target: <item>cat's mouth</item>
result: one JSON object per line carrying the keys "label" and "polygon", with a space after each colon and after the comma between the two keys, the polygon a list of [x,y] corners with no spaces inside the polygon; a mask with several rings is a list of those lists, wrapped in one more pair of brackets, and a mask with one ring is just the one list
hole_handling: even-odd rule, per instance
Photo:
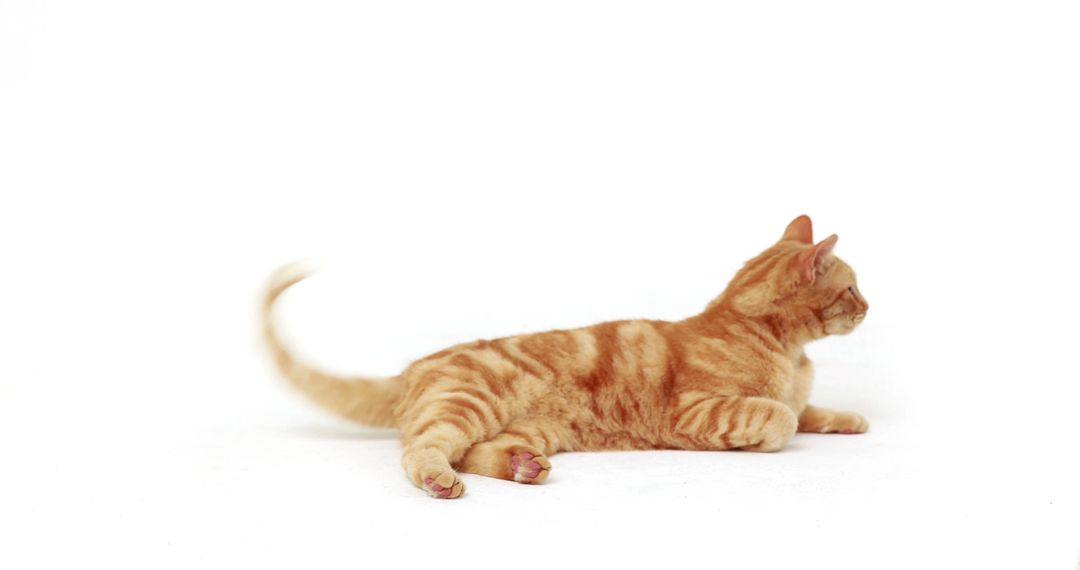
{"label": "cat's mouth", "polygon": [[836,335],[845,335],[854,331],[865,319],[866,313],[865,312],[850,316],[850,318],[839,318],[826,323],[826,333]]}

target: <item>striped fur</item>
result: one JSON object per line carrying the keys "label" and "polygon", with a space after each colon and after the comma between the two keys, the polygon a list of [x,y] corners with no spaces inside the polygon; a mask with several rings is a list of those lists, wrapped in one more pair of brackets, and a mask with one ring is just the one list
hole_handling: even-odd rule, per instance
{"label": "striped fur", "polygon": [[797,430],[824,433],[863,433],[869,426],[861,416],[807,405],[814,371],[802,348],[808,342],[828,335],[850,333],[863,319],[869,306],[857,289],[852,268],[831,254],[836,235],[814,245],[810,218],[801,215],[788,226],[781,240],[744,265],[727,287],[702,313],[678,322],[639,320],[609,322],[575,330],[559,330],[461,344],[418,360],[394,379],[335,378],[297,362],[277,339],[271,319],[274,300],[285,290],[308,274],[289,266],[273,276],[263,311],[266,336],[278,366],[297,388],[335,413],[361,423],[399,427],[404,447],[403,465],[410,480],[436,498],[456,498],[465,490],[457,470],[526,483],[543,483],[551,467],[547,457],[559,451],[677,448],[681,449],[775,451],[782,449]]}

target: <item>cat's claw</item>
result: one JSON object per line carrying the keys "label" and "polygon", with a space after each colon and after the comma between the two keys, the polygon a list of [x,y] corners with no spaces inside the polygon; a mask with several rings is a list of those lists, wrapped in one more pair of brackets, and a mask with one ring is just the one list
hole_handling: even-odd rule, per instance
{"label": "cat's claw", "polygon": [[550,463],[546,457],[526,451],[522,451],[512,456],[511,463],[511,467],[514,481],[529,484],[538,484],[544,482],[547,478],[551,467]]}

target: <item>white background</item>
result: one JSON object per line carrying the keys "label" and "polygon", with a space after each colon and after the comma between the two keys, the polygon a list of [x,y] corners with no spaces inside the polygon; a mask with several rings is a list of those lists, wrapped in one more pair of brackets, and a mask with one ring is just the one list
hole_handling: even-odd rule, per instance
{"label": "white background", "polygon": [[[1080,560],[1077,382],[1076,208],[1067,201],[1080,182],[1080,10],[1075,2],[476,2],[2,1],[0,15],[0,568],[472,567],[833,567],[1076,568]],[[289,293],[279,308],[286,336],[303,357],[331,371],[393,375],[409,361],[454,342],[629,317],[679,319],[701,310],[743,262],[778,238],[788,220],[810,213],[819,237],[839,233],[837,253],[855,267],[872,311],[856,334],[815,343],[818,404],[861,411],[872,423],[866,436],[799,435],[781,454],[654,452],[557,454],[549,484],[535,488],[466,475],[467,496],[459,501],[432,501],[405,481],[394,434],[339,422],[306,403],[280,383],[260,350],[254,320],[262,279],[279,264],[316,255],[329,270]]]}

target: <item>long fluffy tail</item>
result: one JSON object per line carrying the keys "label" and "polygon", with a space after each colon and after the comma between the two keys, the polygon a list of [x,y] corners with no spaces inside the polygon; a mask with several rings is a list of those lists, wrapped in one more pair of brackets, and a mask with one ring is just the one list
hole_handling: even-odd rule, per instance
{"label": "long fluffy tail", "polygon": [[311,275],[314,271],[304,263],[294,263],[278,269],[270,278],[262,309],[262,322],[266,340],[279,370],[292,384],[312,400],[340,416],[367,425],[390,427],[395,425],[393,410],[402,393],[402,385],[398,379],[380,380],[359,377],[353,378],[336,377],[319,371],[295,359],[282,344],[275,330],[273,318],[273,309],[276,299],[288,288]]}

